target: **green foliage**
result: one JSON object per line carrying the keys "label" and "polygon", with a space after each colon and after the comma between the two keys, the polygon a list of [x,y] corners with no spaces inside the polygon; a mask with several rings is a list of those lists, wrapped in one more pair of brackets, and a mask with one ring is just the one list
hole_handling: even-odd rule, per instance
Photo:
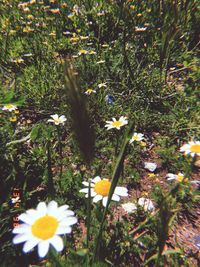
{"label": "green foliage", "polygon": [[[198,0],[135,1],[124,0],[102,1],[71,1],[51,0],[23,2],[2,0],[0,6],[0,81],[0,177],[1,203],[0,254],[1,266],[70,266],[90,266],[94,267],[115,266],[191,266],[189,257],[177,242],[167,247],[171,228],[179,222],[181,215],[188,216],[195,208],[199,199],[198,183],[189,183],[198,176],[198,158],[182,155],[179,147],[192,140],[199,140],[200,133],[199,122],[199,81],[200,75],[198,58],[199,4]],[[11,243],[14,216],[36,206],[37,202],[55,200],[61,205],[67,204],[75,212],[80,224],[73,227],[73,233],[64,237],[65,249],[59,255],[52,249],[48,252],[47,261],[38,258],[35,250],[27,254],[22,253],[21,247]],[[149,190],[143,183],[149,174],[144,168],[144,162],[153,159],[159,160],[159,167],[155,172],[156,177],[150,186],[153,190],[151,195],[156,207],[153,213],[142,208],[137,204],[137,212],[130,214],[117,214],[118,209],[111,199],[115,189],[119,184],[126,184],[130,191],[130,199],[137,203],[138,198]],[[79,191],[82,187],[82,182],[98,175],[112,180],[106,209],[99,203],[92,203],[92,196],[85,200]],[[105,122],[126,115],[130,126],[129,130],[123,129],[106,131]],[[162,181],[167,172],[177,174],[183,171],[188,182],[164,181],[163,186],[157,180]],[[132,132],[144,133],[145,138],[143,147],[140,142],[129,143]],[[65,123],[57,125],[48,121],[53,114],[65,115],[67,119]],[[14,188],[20,189],[20,207],[15,208],[11,201]],[[10,111],[3,108],[6,104],[14,104],[18,109]],[[93,89],[96,93],[86,94],[86,89]],[[110,95],[112,100],[108,101]]]}

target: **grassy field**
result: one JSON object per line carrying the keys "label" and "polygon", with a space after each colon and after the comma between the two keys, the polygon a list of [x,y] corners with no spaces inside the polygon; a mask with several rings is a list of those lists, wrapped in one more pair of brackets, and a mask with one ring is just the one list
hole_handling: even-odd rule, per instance
{"label": "grassy field", "polygon": [[156,267],[199,266],[200,230],[199,208],[200,172],[200,126],[199,83],[200,77],[199,44],[200,4],[198,0],[168,0],[164,1],[98,0],[75,1],[69,0],[31,0],[23,2],[16,0],[0,0],[0,191],[1,206],[0,211],[0,267],[59,267],[90,266],[94,267],[113,266],[136,267],[145,266]]}

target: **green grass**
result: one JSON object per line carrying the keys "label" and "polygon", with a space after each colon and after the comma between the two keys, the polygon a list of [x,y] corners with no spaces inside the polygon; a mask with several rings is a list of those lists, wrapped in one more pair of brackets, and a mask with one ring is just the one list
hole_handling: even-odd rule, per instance
{"label": "green grass", "polygon": [[[199,196],[199,191],[182,182],[177,189],[174,183],[170,184],[166,182],[163,189],[156,181],[150,194],[157,210],[154,216],[139,209],[133,215],[123,216],[118,221],[114,215],[119,204],[112,202],[103,215],[104,210],[101,203],[93,204],[87,209],[88,202],[79,191],[82,187],[82,182],[98,175],[104,178],[113,178],[110,195],[116,186],[126,186],[135,192],[139,189],[147,172],[143,169],[144,161],[151,161],[152,155],[159,160],[161,166],[157,171],[157,177],[169,172],[174,173],[183,172],[191,180],[198,175],[197,157],[184,156],[179,150],[182,145],[192,140],[199,140],[200,133],[199,124],[199,71],[198,46],[199,4],[197,0],[138,1],[119,0],[109,1],[98,0],[78,1],[45,0],[28,1],[24,5],[19,1],[10,1],[2,0],[0,6],[0,107],[0,189],[1,211],[0,252],[1,266],[60,266],[167,266],[190,266],[189,256],[185,254],[182,246],[177,250],[168,251],[164,249],[171,227],[177,223],[179,214],[194,209]],[[73,226],[73,233],[65,237],[65,250],[59,254],[47,254],[47,263],[39,259],[36,250],[24,255],[21,245],[12,244],[13,217],[31,208],[35,208],[39,202],[53,199],[61,205],[68,204],[75,213],[79,221],[85,226],[89,212],[90,224],[90,239],[86,240],[79,225]],[[133,132],[144,133],[146,146],[127,144],[126,150],[121,149],[126,133],[126,125],[120,130],[106,130],[105,123],[113,118],[118,118],[126,115]],[[66,115],[66,123],[57,127],[47,121],[52,114]],[[15,208],[11,201],[14,188],[20,188],[20,208]],[[2,110],[3,106],[12,103],[18,107],[18,113]],[[142,237],[132,236],[128,233],[137,228]],[[114,101],[111,105],[105,100],[108,95],[112,96]],[[97,91],[89,96],[84,93],[89,88]],[[88,54],[80,55],[80,50],[86,50]],[[131,195],[130,199],[136,203],[137,199]],[[120,154],[123,158],[122,162],[117,160]],[[104,82],[104,87],[98,87]],[[139,190],[139,196],[144,193]],[[151,152],[151,145],[155,146]]]}

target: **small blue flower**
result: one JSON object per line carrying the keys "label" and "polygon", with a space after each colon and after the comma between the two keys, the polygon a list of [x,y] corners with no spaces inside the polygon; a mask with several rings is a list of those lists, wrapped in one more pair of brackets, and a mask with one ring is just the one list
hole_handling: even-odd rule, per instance
{"label": "small blue flower", "polygon": [[113,104],[114,102],[114,97],[111,95],[106,95],[105,100],[108,104]]}

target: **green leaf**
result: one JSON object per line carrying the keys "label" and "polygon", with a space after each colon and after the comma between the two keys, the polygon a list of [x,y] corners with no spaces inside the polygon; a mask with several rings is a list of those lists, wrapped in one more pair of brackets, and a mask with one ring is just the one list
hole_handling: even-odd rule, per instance
{"label": "green leaf", "polygon": [[78,251],[75,253],[79,256],[84,257],[88,254],[88,249],[82,249]]}
{"label": "green leaf", "polygon": [[183,252],[179,249],[170,249],[172,250],[168,250],[162,253],[162,255],[169,255],[176,254],[180,254]]}

